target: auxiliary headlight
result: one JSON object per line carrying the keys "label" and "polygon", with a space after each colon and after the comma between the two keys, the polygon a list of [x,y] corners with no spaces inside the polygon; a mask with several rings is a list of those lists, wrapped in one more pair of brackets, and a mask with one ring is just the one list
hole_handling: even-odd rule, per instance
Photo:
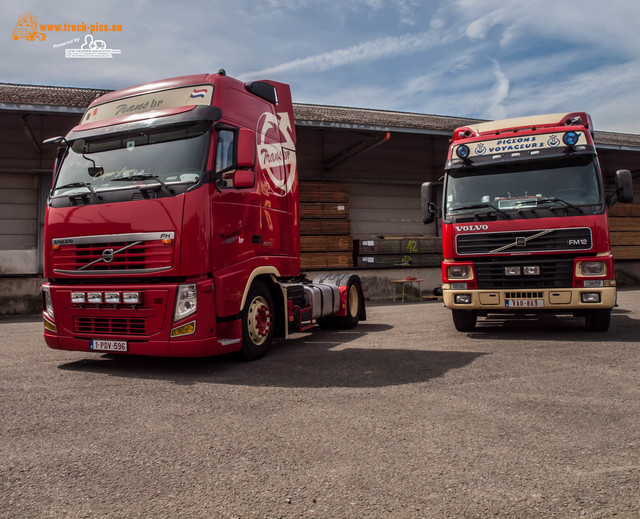
{"label": "auxiliary headlight", "polygon": [[470,276],[470,267],[467,265],[454,265],[447,267],[447,277],[450,279],[468,279]]}
{"label": "auxiliary headlight", "polygon": [[564,144],[571,147],[576,145],[579,139],[578,133],[571,131],[568,132],[567,132],[563,135],[563,139]]}
{"label": "auxiliary headlight", "polygon": [[598,276],[605,275],[606,271],[605,262],[597,261],[589,261],[585,262],[581,262],[581,271],[582,275],[587,276]]}
{"label": "auxiliary headlight", "polygon": [[456,150],[456,155],[463,160],[468,158],[470,154],[470,148],[466,145],[462,145],[458,146]]}
{"label": "auxiliary headlight", "polygon": [[197,306],[197,288],[196,284],[186,284],[178,286],[174,315],[174,321],[179,321],[196,312]]}

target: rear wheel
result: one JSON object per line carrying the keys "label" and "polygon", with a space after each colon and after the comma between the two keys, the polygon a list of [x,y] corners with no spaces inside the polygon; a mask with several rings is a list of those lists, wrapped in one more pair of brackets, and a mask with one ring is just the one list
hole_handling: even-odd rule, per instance
{"label": "rear wheel", "polygon": [[473,310],[464,310],[452,309],[452,314],[453,320],[456,330],[463,332],[471,331],[475,329],[476,324],[477,320],[477,311]]}
{"label": "rear wheel", "polygon": [[361,284],[352,278],[347,285],[346,310],[346,316],[338,316],[340,317],[331,316],[318,319],[317,321],[320,327],[325,328],[332,328],[336,327],[340,328],[349,329],[355,328],[358,324],[361,318],[363,310],[364,302]]}
{"label": "rear wheel", "polygon": [[588,310],[585,317],[586,326],[587,330],[594,331],[599,331],[603,332],[608,330],[610,326],[611,316],[611,309],[597,309],[593,310]]}
{"label": "rear wheel", "polygon": [[252,286],[249,292],[242,314],[242,344],[240,352],[242,358],[249,361],[258,359],[264,356],[267,352],[271,344],[273,338],[275,325],[274,318],[275,316],[273,299],[270,292],[264,284],[256,281]]}

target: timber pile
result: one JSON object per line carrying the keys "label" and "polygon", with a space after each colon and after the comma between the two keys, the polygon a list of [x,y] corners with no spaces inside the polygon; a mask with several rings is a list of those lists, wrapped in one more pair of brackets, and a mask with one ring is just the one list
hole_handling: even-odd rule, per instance
{"label": "timber pile", "polygon": [[353,264],[353,242],[350,232],[350,223],[349,210],[350,192],[348,183],[301,181],[300,186],[300,218],[301,240],[301,269],[305,270],[326,269],[338,269],[351,268]]}
{"label": "timber pile", "polygon": [[613,255],[615,260],[635,260],[640,259],[640,203],[624,204],[626,203],[618,203],[608,209],[611,246]]}
{"label": "timber pile", "polygon": [[440,266],[442,259],[442,246],[441,237],[385,237],[368,240],[354,240],[355,264],[358,268],[384,268],[407,267],[435,267]]}

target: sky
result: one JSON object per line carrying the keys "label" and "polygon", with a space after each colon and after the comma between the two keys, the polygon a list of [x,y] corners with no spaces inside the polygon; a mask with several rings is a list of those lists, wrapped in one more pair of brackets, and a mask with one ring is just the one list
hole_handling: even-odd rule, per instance
{"label": "sky", "polygon": [[[244,80],[271,79],[291,84],[294,102],[376,109],[491,120],[547,113],[585,111],[591,114],[596,130],[640,134],[640,2],[636,0],[583,0],[575,3],[558,0],[261,0],[187,0],[121,0],[94,2],[35,0],[19,3],[2,0],[0,12],[0,82],[42,85],[116,89],[165,78],[225,69],[228,75]],[[36,18],[45,40],[12,39],[18,19],[28,11]],[[107,58],[70,58],[85,43],[115,51]],[[110,31],[91,30],[91,26],[108,26]]]}

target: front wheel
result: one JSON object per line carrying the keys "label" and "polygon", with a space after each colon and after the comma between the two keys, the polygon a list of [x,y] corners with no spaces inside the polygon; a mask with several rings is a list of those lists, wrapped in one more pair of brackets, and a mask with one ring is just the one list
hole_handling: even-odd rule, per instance
{"label": "front wheel", "polygon": [[264,356],[267,352],[273,339],[275,322],[274,321],[275,316],[273,299],[270,292],[264,284],[256,281],[249,291],[245,305],[242,312],[242,343],[240,354],[243,359],[249,361],[256,360]]}
{"label": "front wheel", "polygon": [[611,309],[596,309],[592,310],[588,310],[585,317],[585,321],[587,330],[594,331],[598,331],[603,332],[608,330],[610,326],[611,316]]}
{"label": "front wheel", "polygon": [[464,310],[452,309],[452,314],[453,320],[456,330],[463,332],[466,332],[474,330],[476,325],[477,319],[477,311],[473,310]]}

